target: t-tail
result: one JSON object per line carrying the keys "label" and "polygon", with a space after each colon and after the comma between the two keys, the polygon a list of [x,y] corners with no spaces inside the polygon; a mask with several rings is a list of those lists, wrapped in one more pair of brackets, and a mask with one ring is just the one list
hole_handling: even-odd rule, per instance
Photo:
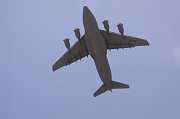
{"label": "t-tail", "polygon": [[[112,89],[122,89],[129,88],[129,85],[118,82],[114,81],[112,81]],[[103,84],[94,94],[93,96],[95,97],[100,95],[108,90],[110,90],[111,92],[111,90],[107,88],[105,84]]]}

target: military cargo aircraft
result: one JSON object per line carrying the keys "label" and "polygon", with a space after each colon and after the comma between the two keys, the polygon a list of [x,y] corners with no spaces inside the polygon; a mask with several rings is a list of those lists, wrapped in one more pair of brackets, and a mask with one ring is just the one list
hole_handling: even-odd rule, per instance
{"label": "military cargo aircraft", "polygon": [[124,34],[124,31],[123,24],[118,24],[117,27],[119,31],[119,33],[110,32],[109,27],[108,21],[104,19],[103,23],[105,30],[98,29],[98,25],[96,20],[94,16],[90,10],[87,6],[84,6],[83,11],[83,23],[85,31],[85,33],[81,38],[80,32],[78,28],[74,30],[75,36],[76,36],[78,40],[71,48],[69,41],[69,39],[65,38],[64,43],[67,49],[67,52],[61,57],[57,60],[53,66],[53,71],[55,71],[60,68],[64,66],[68,65],[86,56],[90,55],[94,61],[98,73],[103,83],[101,87],[95,92],[93,96],[95,97],[107,91],[111,91],[112,93],[112,89],[122,89],[129,88],[129,85],[117,82],[112,80],[111,70],[108,61],[106,54],[107,56],[107,50],[123,48],[129,48],[139,46],[148,46],[149,44],[147,40],[130,36]]}

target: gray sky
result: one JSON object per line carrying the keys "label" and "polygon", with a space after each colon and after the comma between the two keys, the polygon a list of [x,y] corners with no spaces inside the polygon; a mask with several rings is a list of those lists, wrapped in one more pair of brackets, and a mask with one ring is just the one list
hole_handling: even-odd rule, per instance
{"label": "gray sky", "polygon": [[[0,0],[0,37],[1,41],[0,48],[1,59],[0,66],[0,118],[5,119],[66,119],[75,118],[79,119],[83,118],[90,119],[96,118],[109,119],[119,118],[126,119],[179,119],[180,117],[180,54],[180,23],[179,4],[178,0],[119,0],[121,1],[113,0],[109,1],[99,0],[94,0],[82,2],[78,0]],[[92,11],[96,17],[100,28],[103,28],[102,21],[107,18],[110,24],[111,30],[117,32],[116,24],[120,22],[124,23],[125,33],[129,35],[146,38],[151,43],[150,47],[138,47],[130,49],[118,50],[114,50],[108,53],[108,58],[112,72],[113,80],[129,84],[131,89],[125,90],[116,90],[112,93],[108,92],[96,98],[93,97],[93,94],[101,84],[101,82],[92,59],[86,58],[71,65],[63,68],[54,73],[51,70],[52,65],[66,50],[62,40],[66,37],[70,38],[72,44],[77,40],[73,32],[74,28],[79,27],[83,35],[84,31],[82,21],[82,8],[86,4]]]}

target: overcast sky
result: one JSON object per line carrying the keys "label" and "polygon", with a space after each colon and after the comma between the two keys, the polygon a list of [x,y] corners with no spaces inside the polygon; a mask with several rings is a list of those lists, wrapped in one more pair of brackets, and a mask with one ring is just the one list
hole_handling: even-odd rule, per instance
{"label": "overcast sky", "polygon": [[[163,119],[180,119],[180,16],[179,9],[180,2],[176,0],[110,0],[112,1],[98,0],[84,1],[78,0],[1,0],[0,3],[0,59],[0,119],[7,119],[84,119]],[[107,92],[95,98],[93,97],[93,93],[100,87],[101,82],[95,67],[93,60],[89,57],[61,69],[56,72],[52,72],[52,65],[66,50],[62,39],[69,38],[72,45],[77,40],[73,32],[74,28],[80,28],[83,35],[84,31],[82,17],[83,8],[84,4],[88,6],[94,14],[98,22],[100,28],[103,28],[102,21],[108,18],[111,31],[118,32],[116,25],[120,22],[123,22],[126,34],[147,39],[150,43],[150,47],[139,47],[128,49],[113,50],[107,54],[111,68],[113,80],[129,84],[130,88],[126,90],[113,90],[113,92]]]}

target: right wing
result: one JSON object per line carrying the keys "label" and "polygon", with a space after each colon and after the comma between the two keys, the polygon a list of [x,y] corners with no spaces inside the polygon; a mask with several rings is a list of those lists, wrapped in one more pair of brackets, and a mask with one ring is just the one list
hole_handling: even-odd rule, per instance
{"label": "right wing", "polygon": [[61,57],[57,60],[53,66],[53,71],[55,71],[60,68],[64,66],[68,65],[84,57],[89,55],[88,51],[86,47],[85,40],[82,38],[80,42],[78,41],[71,47],[69,51],[68,51]]}
{"label": "right wing", "polygon": [[102,30],[100,30],[100,32],[105,40],[106,41],[107,49],[116,49],[123,48],[127,48],[144,45],[147,45],[148,43],[147,41],[143,39],[130,36],[124,35],[123,36],[119,34],[111,32],[107,33],[109,32]]}

